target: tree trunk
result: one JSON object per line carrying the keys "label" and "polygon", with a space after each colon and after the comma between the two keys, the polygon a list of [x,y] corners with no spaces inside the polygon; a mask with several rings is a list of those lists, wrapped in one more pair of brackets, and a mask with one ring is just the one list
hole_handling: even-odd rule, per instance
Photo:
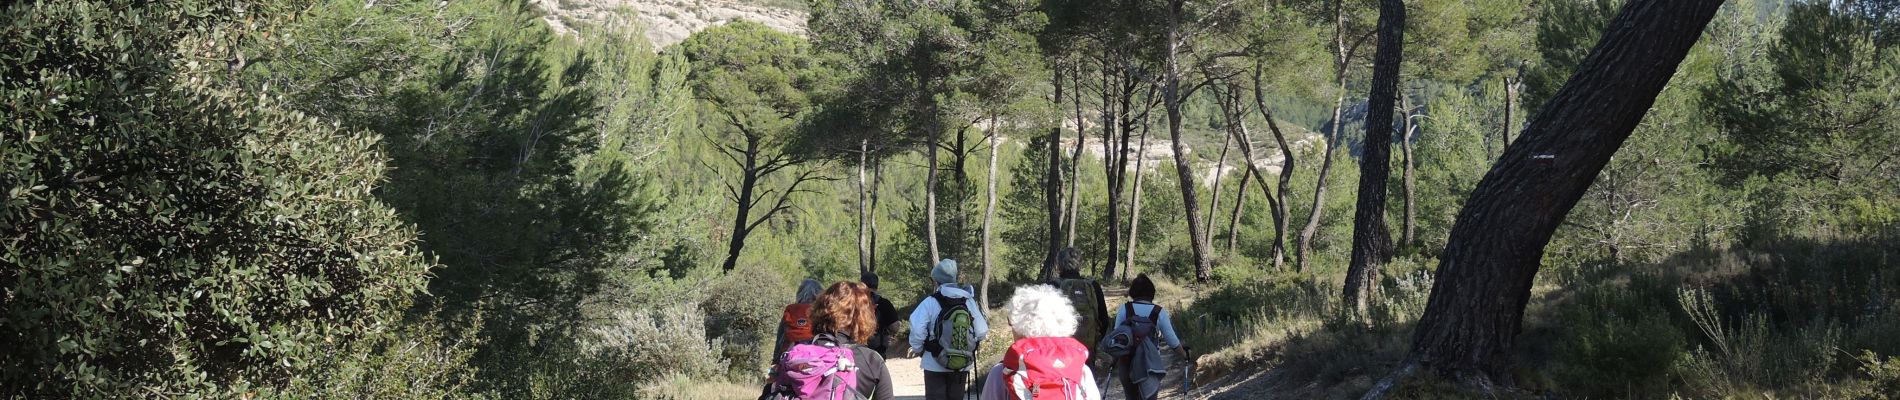
{"label": "tree trunk", "polygon": [[1520,79],[1516,77],[1507,77],[1505,79],[1505,88],[1506,94],[1504,119],[1502,129],[1500,133],[1501,143],[1500,153],[1507,151],[1511,143],[1511,135],[1514,127],[1513,122],[1513,118],[1517,108],[1518,93],[1520,86]]}
{"label": "tree trunk", "polygon": [[1554,232],[1643,117],[1723,2],[1719,0],[1630,0],[1607,26],[1606,33],[1569,80],[1534,116],[1519,139],[1487,173],[1459,213],[1442,256],[1427,307],[1416,328],[1414,350],[1405,362],[1365,396],[1375,399],[1408,374],[1422,368],[1481,387],[1510,383],[1511,352],[1544,250]]}
{"label": "tree trunk", "polygon": [[861,139],[860,146],[860,156],[857,171],[858,180],[857,184],[858,194],[857,214],[858,220],[858,246],[860,269],[860,275],[871,270],[869,259],[869,242],[867,221],[870,216],[868,208],[868,188],[866,163],[868,159],[868,139]]}
{"label": "tree trunk", "polygon": [[989,128],[987,134],[990,146],[987,182],[987,198],[982,230],[982,252],[983,264],[979,294],[980,304],[984,307],[989,307],[989,289],[992,267],[994,260],[991,244],[992,232],[995,210],[997,203],[997,172],[998,154],[1000,150],[1000,139],[995,130],[996,117],[992,115],[989,122]]}
{"label": "tree trunk", "polygon": [[[1076,139],[1071,156],[1069,191],[1070,195],[1068,206],[1066,247],[1075,247],[1077,233],[1075,227],[1079,214],[1079,185],[1080,161],[1086,136],[1083,126],[1083,117],[1081,105],[1081,72],[1080,63],[1078,60],[1077,69],[1071,78],[1072,88],[1076,93],[1072,100],[1076,110]],[[1049,260],[1053,260],[1053,252]]]}
{"label": "tree trunk", "polygon": [[1144,174],[1142,170],[1148,142],[1148,135],[1147,124],[1143,124],[1142,132],[1139,139],[1139,144],[1135,158],[1133,185],[1132,193],[1133,197],[1130,216],[1128,220],[1128,229],[1125,266],[1122,272],[1121,281],[1127,281],[1128,271],[1134,269],[1137,245],[1139,241],[1139,219],[1141,210],[1143,182]]}
{"label": "tree trunk", "polygon": [[[1228,92],[1214,92],[1225,122],[1230,140],[1239,143],[1244,166],[1232,213],[1230,219],[1226,254],[1232,254],[1237,246],[1238,234],[1238,224],[1244,205],[1244,200],[1250,180],[1259,179],[1258,167],[1255,162],[1257,155],[1253,150],[1251,138],[1246,129],[1244,121],[1246,112],[1242,103],[1239,86],[1232,86]],[[1273,201],[1270,191],[1267,191],[1269,202]],[[1266,184],[1262,181],[1263,189]]]}
{"label": "tree trunk", "polygon": [[[1276,120],[1264,101],[1264,92],[1260,86],[1260,70],[1256,67],[1255,78],[1254,97],[1256,108],[1268,125],[1283,158],[1278,179],[1278,185],[1273,192],[1267,193],[1274,222],[1274,234],[1272,248],[1273,265],[1276,270],[1284,269],[1286,231],[1289,227],[1289,205],[1286,195],[1291,189],[1291,181],[1296,168],[1295,156],[1283,132],[1278,128]],[[1243,121],[1241,127],[1244,141],[1249,135]],[[1263,191],[1269,190],[1269,186],[1263,180],[1260,184]],[[1256,180],[1265,178],[1256,173]]]}
{"label": "tree trunk", "polygon": [[1402,232],[1399,246],[1406,248],[1412,248],[1417,246],[1415,231],[1416,222],[1415,213],[1416,206],[1415,181],[1415,162],[1413,158],[1414,134],[1418,126],[1414,120],[1416,116],[1408,105],[1407,96],[1400,95],[1401,124],[1402,182],[1401,189],[1404,197],[1403,210]]}
{"label": "tree trunk", "polygon": [[1252,164],[1252,156],[1248,154],[1247,167],[1242,169],[1243,175],[1240,180],[1240,186],[1237,191],[1230,217],[1230,221],[1227,238],[1227,242],[1224,254],[1232,255],[1237,247],[1238,231],[1238,225],[1244,205],[1244,201],[1250,180],[1255,174],[1256,167]]}
{"label": "tree trunk", "polygon": [[[1108,201],[1106,207],[1108,226],[1108,255],[1103,275],[1104,280],[1114,278],[1122,244],[1120,202],[1129,156],[1126,152],[1131,137],[1126,125],[1117,125],[1126,109],[1119,109],[1115,107],[1113,90],[1122,86],[1113,82],[1116,75],[1111,75],[1105,54],[1103,69],[1101,95],[1102,107],[1105,179],[1108,193]],[[1117,133],[1120,133],[1119,145],[1111,146]]]}
{"label": "tree trunk", "polygon": [[[1061,202],[1062,169],[1060,143],[1062,135],[1059,124],[1051,129],[1047,147],[1048,154],[1045,187],[1045,198],[1048,211],[1048,233],[1045,260],[1052,260],[1060,249],[1058,240],[1062,234],[1063,215],[1065,211]],[[1053,83],[1055,90],[1055,101],[1057,105],[1061,104],[1063,94],[1061,82],[1062,73],[1060,68],[1055,68]],[[1046,277],[1049,268],[1046,264],[1040,274]]]}
{"label": "tree trunk", "polygon": [[869,242],[869,262],[872,272],[876,272],[878,265],[878,242],[879,236],[878,225],[879,195],[882,179],[881,168],[884,163],[880,160],[874,160],[871,169],[870,208],[868,225],[870,237]]}
{"label": "tree trunk", "polygon": [[1302,273],[1308,271],[1309,255],[1313,239],[1316,235],[1323,215],[1327,188],[1327,181],[1334,159],[1334,154],[1339,141],[1338,136],[1343,125],[1341,120],[1344,97],[1343,78],[1339,87],[1342,91],[1336,103],[1332,128],[1324,142],[1326,147],[1322,155],[1321,167],[1317,174],[1312,208],[1310,209],[1306,223],[1300,233],[1295,250],[1295,271]]}
{"label": "tree trunk", "polygon": [[1295,271],[1303,273],[1308,270],[1312,241],[1318,230],[1324,210],[1324,204],[1328,178],[1344,123],[1342,116],[1343,105],[1346,95],[1346,68],[1350,67],[1350,58],[1344,36],[1345,29],[1343,7],[1335,2],[1335,21],[1334,44],[1336,50],[1335,67],[1336,84],[1338,92],[1335,103],[1330,132],[1324,141],[1326,147],[1322,156],[1321,167],[1317,174],[1313,205],[1309,211],[1307,222],[1301,231],[1295,251]]}
{"label": "tree trunk", "polygon": [[1392,129],[1402,51],[1405,8],[1401,0],[1381,0],[1377,48],[1374,57],[1374,69],[1368,100],[1368,113],[1365,125],[1365,147],[1362,159],[1351,256],[1343,296],[1344,301],[1362,318],[1368,317],[1373,297],[1377,294],[1380,268],[1392,255],[1392,244],[1385,217]]}
{"label": "tree trunk", "polygon": [[728,250],[728,254],[722,265],[722,272],[729,272],[736,268],[736,264],[744,246],[745,241],[749,233],[748,225],[754,192],[759,179],[758,172],[758,158],[760,142],[756,137],[748,135],[741,172],[741,181],[735,201],[737,206],[734,224]]}
{"label": "tree trunk", "polygon": [[1214,226],[1215,216],[1219,209],[1218,202],[1225,172],[1225,165],[1232,143],[1232,127],[1227,127],[1228,133],[1227,138],[1224,142],[1215,164],[1213,180],[1210,192],[1210,203],[1207,213],[1203,236],[1212,241],[1212,233]]}
{"label": "tree trunk", "polygon": [[938,156],[938,133],[933,129],[926,144],[927,152],[927,176],[924,190],[926,201],[925,209],[926,215],[926,240],[930,257],[929,264],[933,266],[942,260],[940,256],[937,232],[937,182],[939,173]]}
{"label": "tree trunk", "polygon": [[[954,217],[954,225],[951,230],[953,240],[945,253],[949,257],[967,260],[968,244],[967,236],[970,213],[961,206],[974,196],[967,192],[974,189],[967,166],[971,154],[975,151],[975,147],[967,145],[967,130],[976,123],[972,121],[969,125],[958,129],[955,139],[957,144],[953,147],[954,170],[955,185],[957,197],[950,203]],[[959,273],[965,270],[960,268]]]}
{"label": "tree trunk", "polygon": [[1185,0],[1171,0],[1169,4],[1166,63],[1166,73],[1163,91],[1165,108],[1168,114],[1169,132],[1172,144],[1174,161],[1193,253],[1195,258],[1196,281],[1205,282],[1211,277],[1211,262],[1208,257],[1208,243],[1203,231],[1196,191],[1198,186],[1187,154],[1189,150],[1182,138],[1182,122],[1179,61],[1180,33],[1180,21]]}

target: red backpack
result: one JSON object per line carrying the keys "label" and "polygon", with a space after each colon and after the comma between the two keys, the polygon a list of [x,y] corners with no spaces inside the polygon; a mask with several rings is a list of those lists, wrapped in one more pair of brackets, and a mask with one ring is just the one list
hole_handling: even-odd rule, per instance
{"label": "red backpack", "polygon": [[1088,358],[1088,348],[1071,337],[1038,337],[1020,339],[1013,343],[1003,357],[1004,378],[1013,400],[1083,399],[1083,380],[1087,374],[1086,365]]}
{"label": "red backpack", "polygon": [[800,303],[788,305],[784,310],[782,317],[782,323],[785,328],[785,335],[788,343],[794,344],[811,340],[815,337],[808,318],[813,304]]}

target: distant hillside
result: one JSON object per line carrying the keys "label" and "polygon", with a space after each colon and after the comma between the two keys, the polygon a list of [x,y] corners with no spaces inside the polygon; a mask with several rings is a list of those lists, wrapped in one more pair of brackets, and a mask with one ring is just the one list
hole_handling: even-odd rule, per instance
{"label": "distant hillside", "polygon": [[609,26],[634,23],[642,28],[646,37],[656,50],[682,41],[693,32],[737,20],[749,20],[789,33],[804,35],[807,18],[804,3],[799,0],[532,0],[534,4],[551,14],[545,20],[559,32],[573,32],[578,25],[604,25]]}

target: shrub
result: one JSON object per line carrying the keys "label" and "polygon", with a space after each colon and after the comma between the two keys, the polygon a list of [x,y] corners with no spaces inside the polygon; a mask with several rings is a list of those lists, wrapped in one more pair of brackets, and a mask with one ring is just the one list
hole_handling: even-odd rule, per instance
{"label": "shrub", "polygon": [[1715,302],[1706,291],[1697,288],[1680,291],[1679,298],[1685,311],[1703,334],[1708,347],[1699,347],[1685,358],[1680,368],[1685,380],[1705,395],[1728,397],[1748,394],[1761,389],[1766,389],[1822,386],[1834,363],[1834,350],[1843,336],[1838,324],[1822,320],[1793,328],[1774,329],[1765,315],[1745,314],[1738,323],[1732,325],[1723,321]]}
{"label": "shrub", "polygon": [[1860,365],[1860,372],[1867,375],[1867,379],[1849,390],[1847,396],[1859,399],[1875,399],[1886,400],[1900,398],[1900,360],[1893,357],[1883,357],[1871,351],[1864,351],[1855,359]]}
{"label": "shrub", "polygon": [[1562,385],[1565,392],[1585,396],[1618,397],[1665,393],[1671,381],[1673,367],[1683,358],[1687,344],[1682,332],[1674,325],[1669,311],[1658,305],[1647,305],[1632,313],[1616,312],[1595,304],[1570,305],[1563,334],[1555,346],[1554,353],[1561,362],[1553,366],[1550,372]]}
{"label": "shrub", "polygon": [[323,365],[336,349],[379,332],[421,287],[431,264],[415,250],[416,233],[371,193],[383,180],[385,160],[374,135],[340,130],[229,84],[233,45],[254,36],[253,25],[236,22],[277,12],[268,2],[91,0],[10,3],[0,12],[0,115],[8,115],[0,150],[0,184],[7,191],[0,207],[0,237],[8,238],[0,255],[0,332],[8,349],[0,354],[0,392],[32,398],[221,397],[274,388]]}
{"label": "shrub", "polygon": [[763,371],[770,359],[769,352],[774,343],[778,320],[783,308],[794,300],[793,287],[777,273],[767,268],[741,267],[713,284],[700,308],[710,317],[706,320],[706,337],[720,338],[725,345],[721,355],[731,362],[731,374],[747,376]]}
{"label": "shrub", "polygon": [[727,367],[718,342],[707,340],[705,314],[690,304],[679,304],[650,310],[621,312],[614,316],[611,323],[593,329],[584,349],[586,371],[581,372],[599,385],[595,398],[628,397],[637,394],[637,388],[656,383],[666,377],[673,376],[696,380],[710,380],[725,372]]}
{"label": "shrub", "polygon": [[363,340],[340,346],[334,346],[327,363],[309,373],[296,376],[281,392],[262,396],[268,398],[332,399],[447,399],[492,397],[468,389],[475,379],[475,369],[467,364],[481,341],[473,329],[463,329],[453,337],[449,335],[446,328],[431,319],[401,325],[398,329],[378,333]]}

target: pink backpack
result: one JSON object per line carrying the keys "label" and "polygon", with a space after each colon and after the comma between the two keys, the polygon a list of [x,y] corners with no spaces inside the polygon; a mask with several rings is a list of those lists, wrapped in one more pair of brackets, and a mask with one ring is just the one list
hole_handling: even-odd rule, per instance
{"label": "pink backpack", "polygon": [[852,348],[839,345],[833,341],[821,339],[795,345],[783,356],[772,379],[772,389],[767,397],[776,400],[862,400],[867,398],[858,391],[857,367],[854,363]]}

